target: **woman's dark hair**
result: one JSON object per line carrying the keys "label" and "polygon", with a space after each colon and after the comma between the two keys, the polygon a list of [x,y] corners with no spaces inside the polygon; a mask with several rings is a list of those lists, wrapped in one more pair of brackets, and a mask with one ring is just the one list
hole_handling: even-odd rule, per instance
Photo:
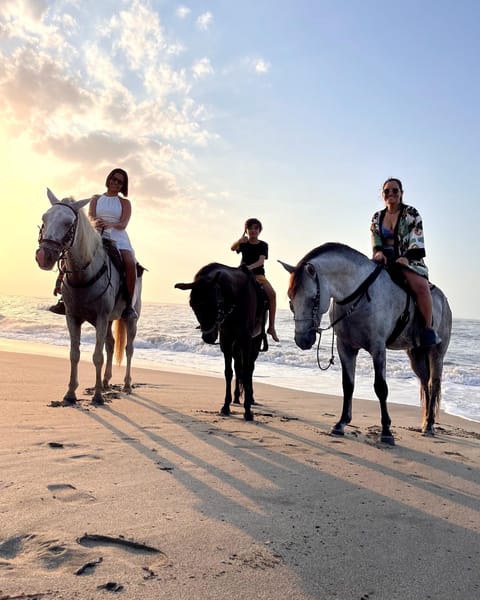
{"label": "woman's dark hair", "polygon": [[259,229],[260,233],[262,230],[262,225],[260,221],[256,218],[250,218],[246,220],[245,225],[245,231],[254,225],[257,225]]}
{"label": "woman's dark hair", "polygon": [[382,192],[384,189],[386,184],[390,182],[396,182],[401,192],[403,192],[403,187],[401,182],[398,178],[390,177],[383,183],[382,188]]}
{"label": "woman's dark hair", "polygon": [[115,175],[120,173],[123,177],[123,183],[120,191],[126,198],[128,195],[128,175],[126,171],[120,168],[114,168],[108,175],[106,179],[105,186],[107,186],[108,187],[110,179]]}

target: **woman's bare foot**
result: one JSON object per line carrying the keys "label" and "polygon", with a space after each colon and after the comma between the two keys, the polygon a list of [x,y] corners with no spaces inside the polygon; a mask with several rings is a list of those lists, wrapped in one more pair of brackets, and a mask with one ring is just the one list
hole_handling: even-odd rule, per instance
{"label": "woman's bare foot", "polygon": [[275,342],[279,342],[279,339],[276,332],[274,327],[269,327],[267,331],[267,332],[272,338]]}

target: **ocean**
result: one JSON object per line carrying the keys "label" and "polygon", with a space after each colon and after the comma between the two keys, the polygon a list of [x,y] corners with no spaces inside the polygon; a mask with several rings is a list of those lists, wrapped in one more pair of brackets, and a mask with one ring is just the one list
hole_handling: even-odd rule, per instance
{"label": "ocean", "polygon": [[[203,343],[186,296],[185,304],[144,303],[135,344],[134,366],[213,376],[223,378],[223,358],[218,345],[211,346]],[[268,352],[261,354],[256,364],[255,381],[292,389],[341,395],[341,369],[336,349],[334,365],[322,372],[317,365],[317,347],[302,352],[293,341],[294,326],[290,310],[280,309],[277,314],[277,331],[281,340],[279,344],[271,342]],[[442,394],[442,407],[447,413],[466,419],[480,422],[480,320],[454,319],[452,337],[445,361]],[[54,349],[57,356],[64,349],[64,355],[67,360],[69,339],[64,317],[50,313],[47,309],[54,302],[54,298],[11,296],[0,296],[0,339],[44,345],[41,351],[47,354]],[[410,368],[406,353],[388,351],[387,366],[387,379],[389,387],[389,402],[420,406],[418,383]],[[373,370],[369,355],[361,350],[358,359],[355,392],[354,397],[378,402],[373,390]],[[82,329],[82,360],[91,360],[95,335],[93,327],[87,324]],[[331,331],[323,333],[319,352],[320,364],[326,365],[330,357]]]}

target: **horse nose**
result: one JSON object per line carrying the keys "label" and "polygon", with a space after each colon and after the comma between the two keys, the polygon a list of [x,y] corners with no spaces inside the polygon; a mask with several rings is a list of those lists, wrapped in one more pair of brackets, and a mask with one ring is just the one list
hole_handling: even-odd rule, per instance
{"label": "horse nose", "polygon": [[315,342],[316,338],[315,332],[309,332],[305,334],[295,334],[295,342],[298,347],[303,350],[307,350],[311,348]]}
{"label": "horse nose", "polygon": [[44,248],[39,248],[36,252],[35,257],[36,261],[40,268],[45,270],[49,270],[53,267],[54,261],[50,260],[50,258],[46,253]]}
{"label": "horse nose", "polygon": [[202,339],[205,343],[209,344],[213,344],[216,342],[217,336],[217,332],[215,329],[215,331],[202,334]]}

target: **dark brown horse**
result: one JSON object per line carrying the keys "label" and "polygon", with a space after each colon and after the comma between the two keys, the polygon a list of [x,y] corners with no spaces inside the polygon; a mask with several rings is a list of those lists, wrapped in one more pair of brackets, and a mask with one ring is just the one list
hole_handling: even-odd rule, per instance
{"label": "dark brown horse", "polygon": [[222,414],[229,415],[232,400],[231,385],[233,376],[232,361],[234,365],[236,380],[234,402],[238,403],[242,385],[244,393],[244,419],[250,421],[254,419],[251,406],[254,402],[253,389],[253,375],[255,362],[261,349],[266,349],[265,323],[266,317],[266,307],[262,290],[251,273],[240,268],[235,268],[217,263],[212,263],[203,267],[196,275],[192,283],[176,283],[175,288],[191,291],[190,298],[190,305],[200,325],[203,342],[214,345],[219,334],[221,349],[224,355],[226,388],[224,404],[221,410]]}

